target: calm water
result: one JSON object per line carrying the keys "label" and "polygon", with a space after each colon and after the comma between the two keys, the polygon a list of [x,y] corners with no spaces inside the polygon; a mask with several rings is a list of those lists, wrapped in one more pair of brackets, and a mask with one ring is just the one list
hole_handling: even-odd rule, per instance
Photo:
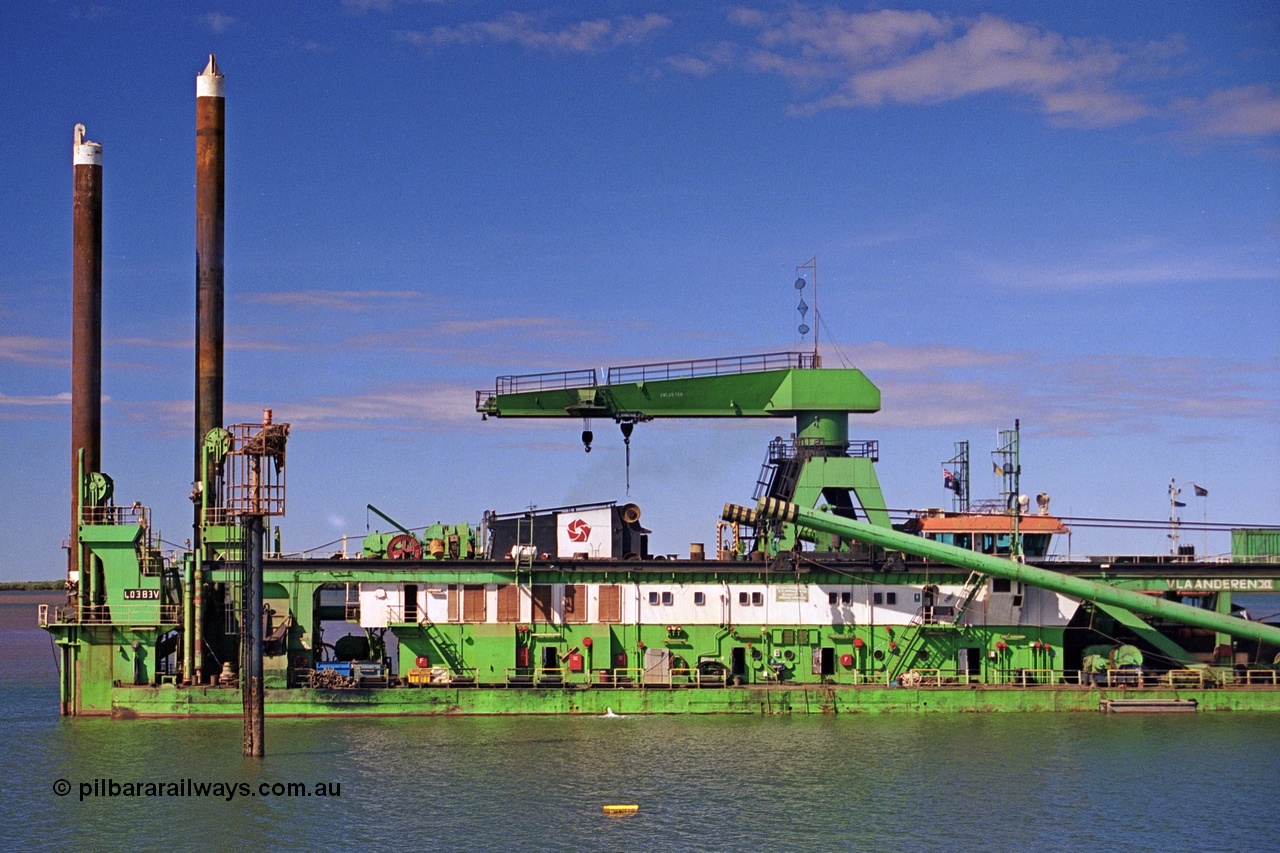
{"label": "calm water", "polygon": [[[259,764],[241,759],[239,722],[59,720],[55,663],[47,635],[33,628],[36,595],[0,593],[1,707],[7,746],[0,755],[0,785],[9,819],[0,831],[0,847],[273,849],[610,850],[1274,850],[1280,847],[1275,806],[1280,800],[1280,717],[1245,715],[1138,717],[1087,715],[915,716],[815,718],[526,718],[267,721],[268,758]],[[79,798],[79,785],[99,778],[127,781],[268,782],[339,783],[341,798]],[[601,816],[605,803],[639,803],[640,814],[616,819]],[[72,783],[69,796],[53,794],[58,779]]]}

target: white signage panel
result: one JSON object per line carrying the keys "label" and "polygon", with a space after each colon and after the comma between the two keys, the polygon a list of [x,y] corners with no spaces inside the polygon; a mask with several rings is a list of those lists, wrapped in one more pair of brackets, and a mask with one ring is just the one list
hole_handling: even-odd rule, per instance
{"label": "white signage panel", "polygon": [[566,559],[585,553],[591,558],[612,558],[612,522],[613,508],[603,508],[578,512],[562,513],[557,514],[557,557]]}

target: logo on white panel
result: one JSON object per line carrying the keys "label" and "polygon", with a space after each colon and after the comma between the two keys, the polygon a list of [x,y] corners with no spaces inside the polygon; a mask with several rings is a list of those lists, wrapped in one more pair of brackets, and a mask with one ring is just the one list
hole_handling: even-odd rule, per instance
{"label": "logo on white panel", "polygon": [[580,543],[587,542],[591,532],[591,527],[581,518],[575,518],[567,524],[567,532],[569,540],[576,543]]}

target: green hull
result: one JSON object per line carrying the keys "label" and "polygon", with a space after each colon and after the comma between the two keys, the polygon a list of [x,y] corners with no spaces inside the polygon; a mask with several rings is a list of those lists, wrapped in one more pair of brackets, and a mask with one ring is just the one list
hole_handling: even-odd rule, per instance
{"label": "green hull", "polygon": [[[888,713],[1099,712],[1107,701],[1148,703],[1148,710],[1188,710],[1191,702],[1197,711],[1280,711],[1280,690],[1269,688],[1107,688],[1063,686],[1003,686],[983,685],[934,688],[904,688],[880,685],[845,687],[802,685],[706,689],[566,688],[466,688],[444,687],[354,689],[281,689],[265,691],[267,717],[428,716],[575,714],[582,715],[717,714],[839,714]],[[182,689],[163,687],[113,687],[111,694],[111,715],[118,718],[171,717],[240,717],[243,711],[238,690],[214,688]],[[1186,703],[1181,709],[1173,702]]]}

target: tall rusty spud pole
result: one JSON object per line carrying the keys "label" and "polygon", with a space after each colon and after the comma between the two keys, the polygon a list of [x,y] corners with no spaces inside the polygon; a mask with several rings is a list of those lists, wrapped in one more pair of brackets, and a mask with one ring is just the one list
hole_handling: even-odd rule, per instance
{"label": "tall rusty spud pole", "polygon": [[[209,485],[208,472],[203,470],[203,444],[209,431],[223,425],[224,245],[225,185],[225,112],[224,77],[218,70],[215,56],[210,55],[207,67],[196,79],[196,282],[197,294],[194,479]],[[199,537],[199,506],[197,502],[196,533]]]}
{"label": "tall rusty spud pole", "polygon": [[195,494],[193,542],[196,554],[193,582],[193,624],[192,636],[194,681],[199,684],[203,677],[203,549],[201,539],[202,505],[213,505],[216,496],[214,472],[205,470],[203,447],[208,432],[223,425],[224,248],[225,182],[225,112],[224,77],[218,70],[215,56],[211,54],[206,68],[196,79],[196,283],[197,289],[194,478],[201,487]]}
{"label": "tall rusty spud pole", "polygon": [[78,584],[79,603],[84,607],[92,606],[92,566],[82,553],[79,537],[82,473],[100,471],[102,350],[101,341],[102,315],[102,145],[84,138],[85,126],[77,123],[74,130],[73,159],[74,183],[73,242],[72,401],[71,452],[71,526],[68,571],[69,584]]}

